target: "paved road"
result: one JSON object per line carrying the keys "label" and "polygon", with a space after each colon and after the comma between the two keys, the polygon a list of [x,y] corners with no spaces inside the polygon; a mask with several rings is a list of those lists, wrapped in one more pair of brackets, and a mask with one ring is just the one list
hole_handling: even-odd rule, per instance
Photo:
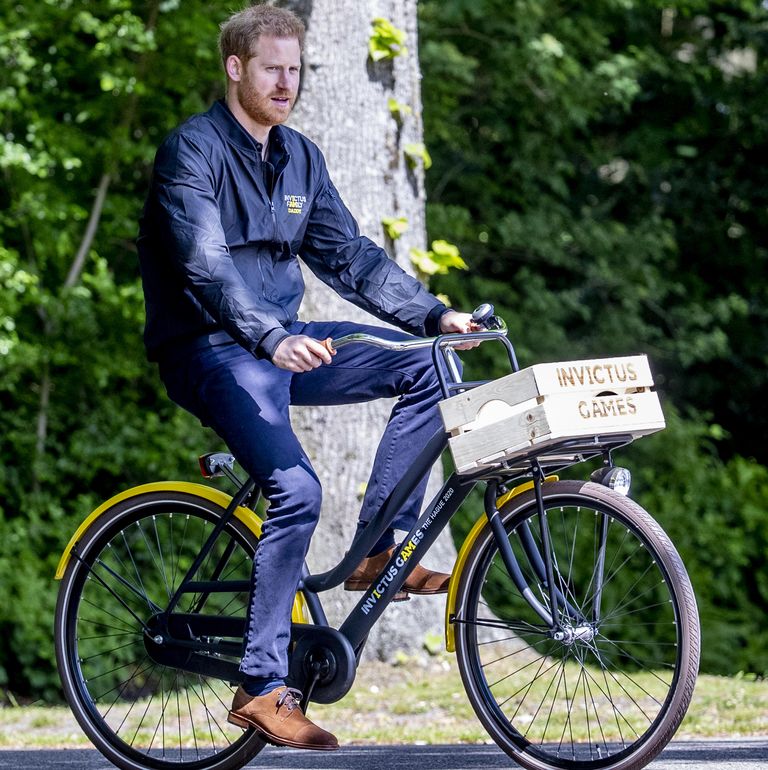
{"label": "paved road", "polygon": [[[399,770],[486,770],[516,767],[506,755],[493,746],[423,746],[347,747],[331,753],[292,751],[268,747],[248,767],[269,770],[381,770],[392,768]],[[737,741],[677,741],[670,744],[660,757],[647,767],[651,770],[765,770],[768,766],[768,739],[749,739]],[[1,750],[0,755],[0,770],[113,770],[113,766],[104,760],[95,750],[19,751]]]}

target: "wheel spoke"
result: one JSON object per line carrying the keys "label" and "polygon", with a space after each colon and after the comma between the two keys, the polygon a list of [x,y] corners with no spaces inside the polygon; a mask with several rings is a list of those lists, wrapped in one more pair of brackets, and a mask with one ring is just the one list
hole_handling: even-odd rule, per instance
{"label": "wheel spoke", "polygon": [[[94,579],[97,583],[111,594],[117,601],[137,622],[145,631],[148,631],[146,624],[112,588],[101,579],[99,575],[89,568],[90,573],[90,577]],[[88,602],[94,607],[104,612],[117,620],[122,620],[93,602]]]}
{"label": "wheel spoke", "polygon": [[146,671],[150,671],[150,676],[156,665],[150,662],[145,668],[140,668],[147,659],[146,655],[137,665],[135,670],[127,678],[111,688],[93,698],[93,703],[98,703],[102,701],[106,695],[108,695],[117,690],[117,694],[107,710],[102,714],[106,718],[111,710],[120,698],[130,682],[137,677],[143,675]]}
{"label": "wheel spoke", "polygon": [[154,604],[149,598],[143,588],[137,587],[110,567],[102,559],[98,559],[93,562],[103,569],[136,596],[146,602],[148,607],[153,613],[161,611],[161,608]]}
{"label": "wheel spoke", "polygon": [[[147,592],[143,584],[141,574],[135,561],[133,551],[128,542],[124,530],[119,533],[121,535],[122,542],[131,561],[136,576],[144,596],[147,597],[148,607],[152,610],[153,603],[149,600]],[[112,550],[116,552],[114,548]]]}
{"label": "wheel spoke", "polygon": [[[150,709],[154,700],[154,692],[147,701],[143,714],[129,743],[131,747],[133,747]],[[153,666],[152,670],[148,679],[151,679],[151,675],[156,670],[156,666]]]}
{"label": "wheel spoke", "polygon": [[[78,622],[96,626],[108,629],[111,631],[116,631],[123,632],[127,634],[135,634],[139,635],[143,632],[123,626],[116,626],[110,625],[101,621],[97,621],[87,617],[82,616],[78,618]],[[119,618],[106,610],[102,607],[93,603],[86,599],[83,599],[83,604],[86,604],[112,617],[119,622],[122,623],[123,619]]]}
{"label": "wheel spoke", "polygon": [[[547,715],[541,737],[540,744],[544,743],[552,716],[553,711],[557,701],[557,695],[564,677],[565,671],[565,661],[560,661],[556,675],[552,680],[542,700],[542,707],[550,690],[552,685],[556,682],[555,691],[552,697],[552,701]],[[535,717],[533,721],[535,722]]]}

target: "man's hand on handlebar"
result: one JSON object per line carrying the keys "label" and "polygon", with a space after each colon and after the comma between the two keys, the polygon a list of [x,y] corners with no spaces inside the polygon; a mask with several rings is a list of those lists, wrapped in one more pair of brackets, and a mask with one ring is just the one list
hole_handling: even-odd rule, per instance
{"label": "man's hand on handlebar", "polygon": [[292,335],[280,342],[274,352],[272,362],[279,368],[297,373],[310,371],[324,364],[331,364],[332,354],[322,342],[305,335]]}
{"label": "man's hand on handlebar", "polygon": [[[287,337],[279,343],[272,357],[272,361],[275,366],[295,373],[308,372],[332,361],[332,356],[336,354],[336,347],[355,342],[372,344],[393,350],[404,350],[416,347],[430,346],[434,340],[430,338],[422,340],[414,339],[398,342],[394,342],[363,333],[355,333],[333,340],[329,338],[323,341],[303,335],[294,335]],[[472,314],[449,310],[440,317],[439,330],[441,334],[465,334],[492,329],[506,328],[503,323],[493,315],[493,305],[483,304]],[[474,348],[482,343],[479,339],[460,344],[450,344],[454,349],[463,350]],[[490,321],[495,321],[497,325],[490,325]]]}
{"label": "man's hand on handlebar", "polygon": [[[451,333],[468,333],[477,331],[481,331],[483,327],[475,322],[472,314],[460,312],[452,310],[449,310],[441,316],[439,322],[440,332],[444,334]],[[481,344],[480,340],[462,345],[456,345],[455,348],[459,350],[465,350],[474,348]]]}

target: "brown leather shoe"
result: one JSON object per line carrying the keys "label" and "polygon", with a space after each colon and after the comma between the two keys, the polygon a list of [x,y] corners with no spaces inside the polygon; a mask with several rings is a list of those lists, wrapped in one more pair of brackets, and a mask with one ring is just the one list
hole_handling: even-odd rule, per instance
{"label": "brown leather shoe", "polygon": [[323,750],[335,750],[340,747],[335,736],[316,725],[304,716],[299,706],[301,692],[292,688],[280,687],[262,696],[251,696],[240,686],[234,696],[232,707],[227,721],[244,729],[253,726],[268,742],[278,745],[304,749]]}
{"label": "brown leather shoe", "polygon": [[[395,600],[404,593],[409,594],[428,595],[448,592],[449,574],[431,571],[417,564],[406,580],[401,591],[396,595]],[[362,591],[370,588],[373,582],[379,575],[395,551],[395,545],[390,548],[372,557],[365,558],[343,585],[346,590]]]}

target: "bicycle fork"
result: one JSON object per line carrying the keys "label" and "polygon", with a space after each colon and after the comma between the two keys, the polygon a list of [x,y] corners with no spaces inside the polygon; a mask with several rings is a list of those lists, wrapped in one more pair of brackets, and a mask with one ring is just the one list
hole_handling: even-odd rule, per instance
{"label": "bicycle fork", "polygon": [[490,480],[487,484],[484,501],[485,511],[501,557],[508,574],[521,595],[548,628],[552,638],[569,644],[578,639],[589,640],[594,636],[594,627],[599,620],[600,595],[603,576],[604,548],[607,522],[603,522],[598,559],[595,575],[595,601],[593,605],[593,617],[589,620],[570,600],[567,582],[560,573],[552,546],[547,513],[542,490],[545,475],[537,465],[534,469],[533,483],[539,524],[538,543],[527,520],[520,523],[512,532],[518,540],[531,572],[544,590],[538,596],[526,578],[510,541],[510,536],[506,529],[496,505],[498,494],[498,481]]}

